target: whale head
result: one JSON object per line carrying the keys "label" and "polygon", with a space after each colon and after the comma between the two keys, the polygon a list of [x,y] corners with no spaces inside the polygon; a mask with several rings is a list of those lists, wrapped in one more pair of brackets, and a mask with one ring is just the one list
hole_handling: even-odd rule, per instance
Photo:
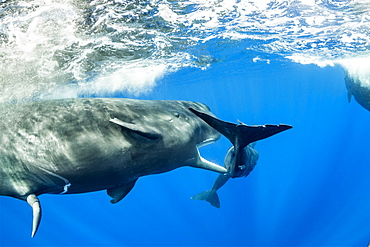
{"label": "whale head", "polygon": [[216,141],[221,138],[221,134],[216,130],[209,125],[205,123],[202,119],[198,117],[194,118],[195,114],[194,113],[189,111],[188,109],[191,108],[205,113],[209,115],[214,116],[214,114],[213,114],[208,106],[202,103],[197,102],[185,101],[187,102],[183,102],[185,108],[187,109],[186,113],[187,122],[191,125],[193,126],[194,135],[193,136],[194,140],[196,141],[197,147],[201,147],[207,145]]}

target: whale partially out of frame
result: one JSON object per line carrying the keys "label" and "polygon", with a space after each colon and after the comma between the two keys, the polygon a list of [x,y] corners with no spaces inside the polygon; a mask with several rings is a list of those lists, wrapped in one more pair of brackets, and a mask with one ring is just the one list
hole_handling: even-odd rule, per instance
{"label": "whale partially out of frame", "polygon": [[369,79],[365,82],[366,81],[361,81],[359,78],[352,76],[347,72],[346,71],[345,77],[345,81],[346,87],[348,91],[348,102],[350,102],[352,97],[353,96],[358,103],[364,108],[369,111],[370,111],[370,88]]}
{"label": "whale partially out of frame", "polygon": [[245,133],[236,125],[219,120],[212,114],[207,106],[201,103],[184,101],[151,101],[114,98],[116,99],[70,99],[41,101],[18,104],[4,104],[0,106],[0,126],[1,132],[0,155],[0,195],[14,197],[28,202],[33,207],[33,223],[32,236],[36,234],[41,218],[41,207],[38,196],[42,194],[72,194],[106,190],[113,204],[124,198],[131,190],[139,177],[166,172],[182,166],[198,167],[220,173],[227,173],[226,169],[202,158],[199,154],[198,147],[214,142],[220,138],[220,134],[236,136],[241,134],[244,144],[265,138],[290,128],[290,125],[266,125],[250,127]]}

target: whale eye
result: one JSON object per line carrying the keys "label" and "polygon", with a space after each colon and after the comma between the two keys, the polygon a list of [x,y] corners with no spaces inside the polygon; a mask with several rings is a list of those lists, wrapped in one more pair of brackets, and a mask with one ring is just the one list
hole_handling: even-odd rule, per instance
{"label": "whale eye", "polygon": [[239,168],[238,169],[242,171],[245,170],[246,166],[245,165],[241,165],[237,167]]}
{"label": "whale eye", "polygon": [[[178,112],[172,112],[172,113],[176,118],[180,118],[180,113]],[[173,122],[174,119],[171,117],[169,118],[169,122]]]}

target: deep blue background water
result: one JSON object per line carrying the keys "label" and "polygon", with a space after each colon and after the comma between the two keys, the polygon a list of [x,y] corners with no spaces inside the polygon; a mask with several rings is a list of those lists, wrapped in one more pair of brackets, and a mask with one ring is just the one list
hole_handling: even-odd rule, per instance
{"label": "deep blue background water", "polygon": [[[209,69],[184,68],[163,78],[150,94],[140,97],[144,99],[170,99],[199,101],[207,104],[220,119],[234,122],[238,119],[248,124],[284,123],[294,125],[292,129],[257,143],[256,148],[261,156],[255,169],[248,177],[230,180],[219,192],[221,208],[217,209],[202,201],[192,201],[190,197],[211,187],[218,174],[194,168],[181,168],[164,174],[142,177],[128,196],[116,205],[111,205],[105,191],[78,195],[41,195],[43,217],[39,231],[34,239],[30,239],[31,227],[31,208],[24,202],[5,197],[0,197],[0,246],[38,246],[42,245],[79,246],[95,245],[116,246],[280,246],[366,246],[370,238],[370,178],[370,113],[353,101],[348,105],[343,69],[339,67],[329,67],[321,68],[314,65],[301,65],[284,60],[274,59],[269,63],[252,61],[252,56],[241,53],[230,59],[213,64]],[[202,148],[202,155],[208,159],[221,164],[230,143],[224,138],[218,142]]]}

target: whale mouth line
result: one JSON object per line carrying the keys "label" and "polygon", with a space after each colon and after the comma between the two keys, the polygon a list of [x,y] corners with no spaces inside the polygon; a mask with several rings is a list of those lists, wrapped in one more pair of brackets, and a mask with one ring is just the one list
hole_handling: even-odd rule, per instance
{"label": "whale mouth line", "polygon": [[63,191],[59,194],[64,194],[68,192],[68,190],[72,184],[69,181],[69,180],[59,175],[44,168],[40,167],[38,168],[45,172],[53,176],[62,180],[66,184],[63,187]]}
{"label": "whale mouth line", "polygon": [[63,192],[59,193],[61,194],[64,194],[68,192],[68,190],[71,185],[71,183],[66,184],[63,188]]}

